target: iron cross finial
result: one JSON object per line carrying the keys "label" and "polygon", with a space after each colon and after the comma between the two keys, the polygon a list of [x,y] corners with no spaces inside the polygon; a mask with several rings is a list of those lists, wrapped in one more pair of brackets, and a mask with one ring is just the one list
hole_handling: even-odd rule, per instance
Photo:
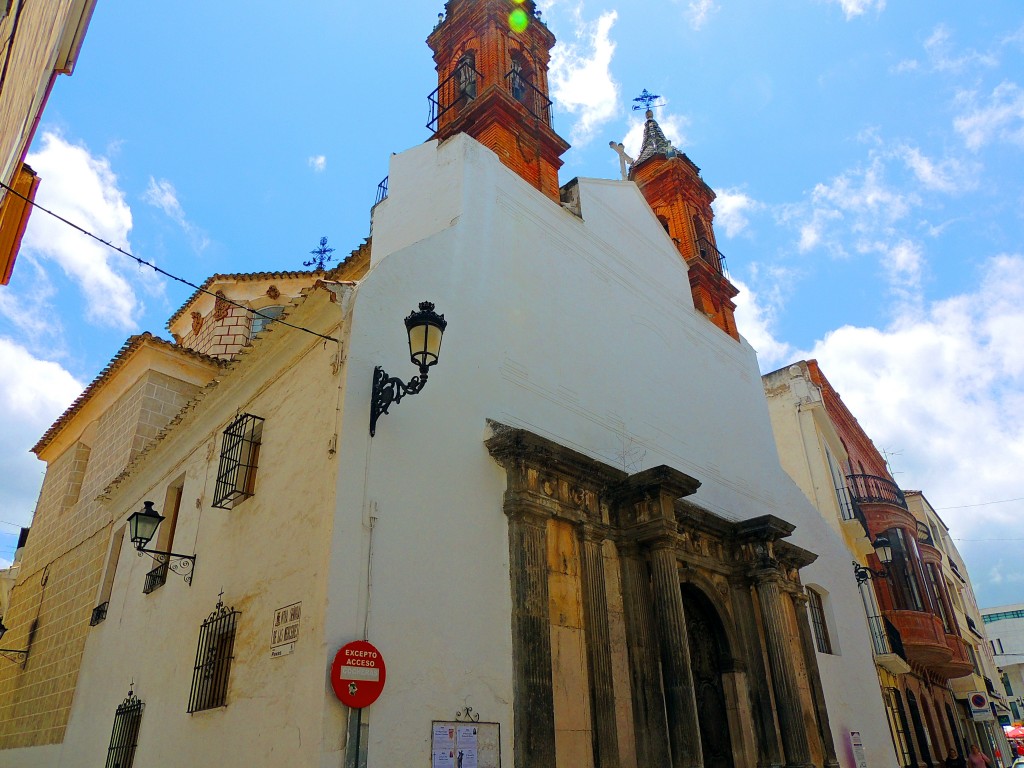
{"label": "iron cross finial", "polygon": [[640,95],[640,96],[633,99],[634,105],[632,108],[634,112],[642,109],[649,110],[653,103],[661,98],[659,95],[652,94],[645,88]]}
{"label": "iron cross finial", "polygon": [[316,258],[311,260],[302,262],[305,267],[315,266],[317,271],[323,271],[325,264],[333,260],[331,255],[335,249],[327,247],[328,238],[325,236],[320,239],[319,247],[309,252]]}

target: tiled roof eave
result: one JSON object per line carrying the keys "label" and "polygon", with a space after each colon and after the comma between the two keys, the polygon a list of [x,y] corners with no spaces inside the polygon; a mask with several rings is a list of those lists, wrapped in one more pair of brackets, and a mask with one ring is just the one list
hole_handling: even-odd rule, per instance
{"label": "tiled roof eave", "polygon": [[147,332],[129,337],[107,365],[50,427],[32,448],[31,452],[37,455],[44,450],[74,417],[113,376],[126,365],[137,350],[147,345],[157,346],[183,356],[215,365],[219,368],[225,367],[228,362],[187,348],[181,347]]}

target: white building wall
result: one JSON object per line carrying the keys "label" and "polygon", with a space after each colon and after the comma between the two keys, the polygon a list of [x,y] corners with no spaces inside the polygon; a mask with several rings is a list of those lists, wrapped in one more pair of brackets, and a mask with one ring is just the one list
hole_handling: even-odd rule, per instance
{"label": "white building wall", "polygon": [[[179,765],[210,766],[316,765],[323,750],[337,747],[322,739],[329,650],[323,646],[327,550],[333,523],[335,460],[331,450],[343,377],[337,374],[337,347],[278,326],[261,335],[254,351],[223,376],[165,441],[160,441],[123,482],[108,493],[107,503],[115,512],[115,528],[148,499],[164,515],[166,488],[185,476],[172,552],[197,555],[191,586],[171,571],[164,585],[148,595],[142,593],[146,573],[157,565],[149,556],[139,556],[125,534],[105,620],[90,629],[66,737],[60,747],[0,752],[0,766],[103,766],[117,709],[131,685],[145,705],[133,768]],[[239,610],[226,707],[187,713],[201,624],[214,609],[222,590],[224,605]],[[224,428],[241,410],[265,418],[254,495],[229,510],[211,508]],[[299,637],[292,654],[272,659],[270,644],[275,609],[302,602]],[[337,307],[321,295],[312,297],[302,309],[312,312],[315,301],[338,322]],[[312,323],[308,315],[288,318],[300,326]]]}
{"label": "white building wall", "polygon": [[[362,636],[364,621],[388,664],[388,688],[368,712],[370,765],[410,765],[429,760],[430,720],[449,719],[467,703],[485,719],[502,722],[503,761],[511,761],[512,684],[507,523],[501,507],[505,478],[484,449],[488,418],[522,428],[631,471],[665,463],[697,478],[704,483],[692,500],[729,519],[774,514],[798,525],[791,541],[821,555],[803,574],[830,595],[841,655],[819,659],[838,752],[845,767],[853,767],[849,731],[862,732],[870,766],[894,766],[861,607],[843,543],[780,468],[753,349],[731,339],[693,310],[685,266],[633,183],[581,180],[582,221],[530,187],[472,139],[458,135],[439,147],[432,141],[392,158],[389,198],[375,209],[372,269],[358,289],[353,320],[338,481],[338,519],[332,544],[327,645],[332,648]],[[402,318],[422,300],[433,300],[449,322],[441,357],[422,393],[391,408],[371,442],[367,428],[373,365],[406,380],[416,372],[408,362]],[[370,617],[366,621],[369,519],[374,518]]]}

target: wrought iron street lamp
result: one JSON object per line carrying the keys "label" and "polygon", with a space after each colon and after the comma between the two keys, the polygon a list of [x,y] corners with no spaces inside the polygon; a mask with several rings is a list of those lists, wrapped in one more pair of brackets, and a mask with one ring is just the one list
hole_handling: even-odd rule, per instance
{"label": "wrought iron street lamp", "polygon": [[184,555],[166,551],[146,549],[146,545],[151,541],[159,525],[165,518],[154,509],[152,501],[144,501],[144,508],[132,514],[128,519],[130,537],[140,556],[148,553],[158,564],[166,564],[168,569],[183,577],[186,584],[191,584],[196,555]]}
{"label": "wrought iron street lamp", "polygon": [[882,568],[877,570],[861,565],[855,561],[853,562],[854,572],[858,585],[862,585],[869,580],[880,578],[888,578],[889,575],[888,568],[892,561],[892,549],[889,541],[887,537],[880,535],[876,539],[873,545],[876,554],[883,566]]}
{"label": "wrought iron street lamp", "polygon": [[[28,650],[18,650],[14,649],[0,648],[0,655],[9,660],[22,663],[23,666],[27,660],[28,654]],[[1,640],[8,630],[0,619],[0,638]]]}
{"label": "wrought iron street lamp", "polygon": [[434,312],[434,303],[426,301],[420,303],[418,311],[412,312],[405,320],[408,337],[411,362],[419,367],[419,376],[415,376],[406,384],[399,379],[388,375],[381,366],[376,366],[374,371],[370,423],[370,435],[374,437],[377,420],[386,413],[391,405],[399,403],[403,397],[419,393],[424,387],[428,377],[428,369],[437,363],[442,339],[447,324],[444,316]]}

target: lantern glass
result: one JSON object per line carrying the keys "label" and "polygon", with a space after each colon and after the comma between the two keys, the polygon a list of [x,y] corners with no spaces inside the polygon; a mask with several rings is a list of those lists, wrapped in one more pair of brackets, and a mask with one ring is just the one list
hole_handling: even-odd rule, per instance
{"label": "lantern glass", "polygon": [[887,537],[883,536],[878,536],[875,541],[874,545],[876,553],[880,560],[885,565],[889,565],[892,561],[892,548]]}
{"label": "lantern glass", "polygon": [[129,517],[128,521],[131,541],[140,549],[146,546],[152,539],[159,525],[165,519],[153,507],[153,502],[145,501],[143,510],[136,512]]}
{"label": "lantern glass", "polygon": [[435,365],[438,361],[441,343],[446,324],[444,317],[434,312],[434,305],[429,302],[420,302],[419,311],[411,313],[405,320],[409,339],[410,357],[413,364],[423,369]]}

